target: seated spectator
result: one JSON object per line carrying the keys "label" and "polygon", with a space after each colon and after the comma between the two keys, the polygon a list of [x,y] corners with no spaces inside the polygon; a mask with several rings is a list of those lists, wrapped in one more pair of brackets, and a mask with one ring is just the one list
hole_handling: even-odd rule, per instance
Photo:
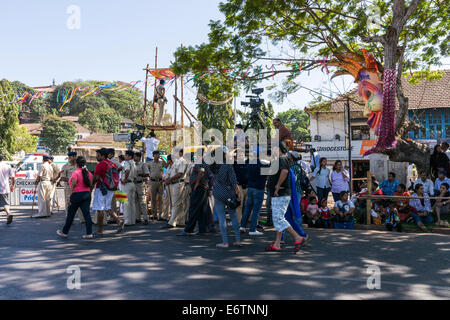
{"label": "seated spectator", "polygon": [[300,209],[303,215],[306,215],[308,204],[309,206],[309,200],[311,197],[315,197],[316,195],[315,191],[312,189],[308,189],[302,197],[302,199],[300,202]]}
{"label": "seated spectator", "polygon": [[339,196],[340,201],[339,199],[335,204],[333,211],[335,216],[334,229],[354,229],[353,213],[355,209],[354,203],[350,201],[348,192],[342,191]]}
{"label": "seated spectator", "polygon": [[394,196],[398,196],[405,197],[405,198],[397,200],[397,208],[399,217],[401,222],[406,222],[409,217],[410,217],[411,213],[411,209],[409,205],[409,201],[410,193],[406,191],[406,187],[404,184],[400,184],[397,189],[397,190],[394,194]]}
{"label": "seated spectator", "polygon": [[332,228],[331,219],[331,215],[330,210],[328,207],[328,203],[327,199],[322,199],[320,202],[319,209],[318,209],[320,216],[320,220],[321,224],[324,228],[328,229]]}
{"label": "seated spectator", "polygon": [[396,207],[396,202],[392,201],[393,200],[388,200],[387,203],[388,207],[386,208],[385,221],[385,225],[387,230],[389,231],[393,231],[394,229],[399,232],[403,231],[402,230],[399,216],[398,215],[398,211]]}
{"label": "seated spectator", "polygon": [[448,214],[450,211],[450,200],[448,199],[442,199],[450,197],[449,184],[447,183],[441,183],[440,188],[439,199],[436,201],[435,210],[437,217],[437,224],[438,226],[442,226],[449,227],[449,222],[447,221],[442,221],[441,218],[441,214]]}
{"label": "seated spectator", "polygon": [[[415,192],[410,200],[410,205],[412,212],[412,216],[415,222],[419,227],[424,232],[428,231],[424,223],[433,223],[433,218],[431,215],[431,203],[428,194],[424,192],[424,186],[418,183],[415,187]],[[422,199],[419,198],[422,197]]]}
{"label": "seated spectator", "polygon": [[443,170],[440,170],[438,173],[438,177],[435,182],[434,189],[434,194],[437,198],[440,195],[441,191],[441,185],[444,183],[448,183],[446,184],[450,185],[450,179],[448,178],[447,177],[447,172]]}
{"label": "seated spectator", "polygon": [[380,185],[380,187],[384,195],[393,196],[394,194],[397,190],[399,184],[401,184],[394,178],[396,178],[396,174],[392,172],[391,171],[388,175],[388,179],[383,181]]}
{"label": "seated spectator", "polygon": [[317,203],[317,198],[315,197],[310,197],[309,199],[309,203],[307,207],[306,212],[308,227],[313,228],[317,228],[319,225],[320,216],[319,211],[319,207]]}
{"label": "seated spectator", "polygon": [[434,183],[427,177],[429,177],[427,173],[423,171],[420,173],[420,177],[415,181],[413,190],[415,190],[416,186],[419,184],[421,184],[424,188],[424,193],[428,194],[429,196],[433,196],[434,194]]}

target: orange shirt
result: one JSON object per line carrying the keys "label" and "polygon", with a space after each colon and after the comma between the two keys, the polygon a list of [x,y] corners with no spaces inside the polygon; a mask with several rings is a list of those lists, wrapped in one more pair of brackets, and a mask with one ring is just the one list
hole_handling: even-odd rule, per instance
{"label": "orange shirt", "polygon": [[[403,198],[405,199],[399,199],[398,198],[397,203],[399,207],[403,207],[409,204],[409,199],[407,198]],[[401,192],[396,192],[395,191],[394,196],[399,196],[410,197],[410,193],[409,192],[399,193]]]}

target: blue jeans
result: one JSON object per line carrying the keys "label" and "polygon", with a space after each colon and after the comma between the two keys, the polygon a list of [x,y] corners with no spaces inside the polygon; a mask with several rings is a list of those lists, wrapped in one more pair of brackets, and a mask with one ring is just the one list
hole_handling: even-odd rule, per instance
{"label": "blue jeans", "polygon": [[422,217],[417,214],[414,212],[412,212],[412,217],[417,225],[420,222],[425,223],[423,224],[433,223],[434,221],[433,217],[429,213],[426,217]]}
{"label": "blue jeans", "polygon": [[[214,200],[215,212],[216,210],[218,216],[220,229],[223,243],[228,243],[227,232],[227,224],[226,215],[225,202],[215,198]],[[228,212],[230,216],[235,234],[236,242],[240,242],[240,233],[238,220],[236,214],[236,210],[234,209],[229,209],[228,207]]]}
{"label": "blue jeans", "polygon": [[352,221],[348,222],[335,222],[334,224],[334,228],[337,229],[346,229],[353,230],[354,228],[354,222]]}
{"label": "blue jeans", "polygon": [[257,225],[260,212],[264,199],[264,189],[261,190],[253,188],[248,188],[247,193],[247,201],[245,207],[244,213],[241,222],[241,227],[246,228],[250,216],[251,214],[250,232],[255,232]]}
{"label": "blue jeans", "polygon": [[340,197],[340,191],[339,193],[332,193],[334,201],[335,202],[339,201],[340,199],[339,195]]}

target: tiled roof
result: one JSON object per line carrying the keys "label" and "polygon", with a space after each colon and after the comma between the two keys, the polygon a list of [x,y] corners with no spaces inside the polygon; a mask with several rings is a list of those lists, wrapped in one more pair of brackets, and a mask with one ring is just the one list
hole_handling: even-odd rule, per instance
{"label": "tiled roof", "polygon": [[[450,107],[450,95],[448,92],[450,89],[450,70],[441,70],[445,73],[440,80],[432,81],[425,80],[416,85],[410,84],[407,79],[403,79],[402,84],[403,90],[406,97],[409,98],[409,109],[448,108]],[[314,110],[314,113],[344,113],[346,102],[345,94],[331,101],[331,105],[329,109],[321,108]],[[352,101],[350,103],[352,113],[353,112],[362,111],[364,107]],[[346,94],[351,96],[358,101],[363,102],[357,95],[357,88],[354,88]],[[304,109],[305,111],[310,112],[317,106],[312,106]]]}
{"label": "tiled roof", "polygon": [[79,141],[79,142],[84,143],[112,143],[114,142],[114,138],[113,134],[103,134],[95,133],[85,138]]}

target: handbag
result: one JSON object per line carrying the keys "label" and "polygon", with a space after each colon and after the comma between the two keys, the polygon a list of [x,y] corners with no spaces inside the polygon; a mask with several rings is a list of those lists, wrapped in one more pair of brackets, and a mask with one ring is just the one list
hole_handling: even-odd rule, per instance
{"label": "handbag", "polygon": [[226,204],[227,208],[232,209],[230,210],[234,210],[236,209],[240,206],[241,202],[236,200],[228,199],[227,198]]}

